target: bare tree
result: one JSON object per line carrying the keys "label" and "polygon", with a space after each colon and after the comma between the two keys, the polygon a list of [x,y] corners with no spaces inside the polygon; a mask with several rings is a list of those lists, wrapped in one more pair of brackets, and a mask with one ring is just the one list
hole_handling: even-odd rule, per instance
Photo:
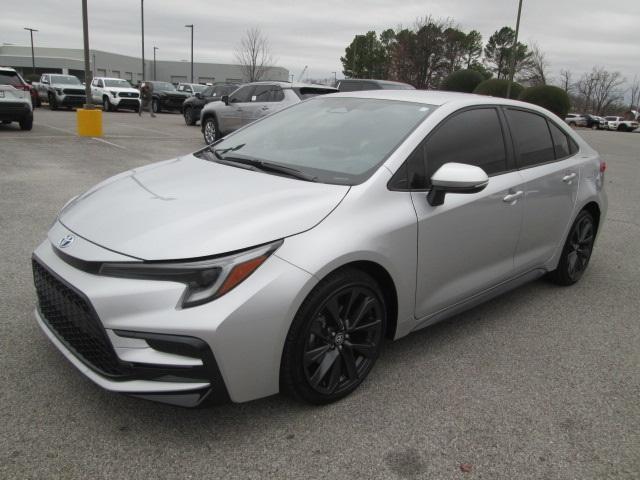
{"label": "bare tree", "polygon": [[563,88],[567,93],[571,93],[572,89],[573,91],[572,73],[571,71],[563,69],[560,73],[560,78],[561,88]]}
{"label": "bare tree", "polygon": [[592,71],[584,74],[576,83],[576,89],[578,96],[578,105],[586,112],[593,112],[599,115],[605,112],[619,101],[621,97],[619,87],[625,82],[620,72],[609,72],[602,67],[594,66]]}
{"label": "bare tree", "polygon": [[640,110],[640,80],[637,75],[634,78],[630,88],[630,97],[631,95],[630,108],[631,110],[635,109],[636,111]]}
{"label": "bare tree", "polygon": [[546,85],[549,78],[548,71],[550,66],[545,54],[536,42],[530,44],[530,55],[526,60],[523,65],[519,80],[531,86]]}
{"label": "bare tree", "polygon": [[246,32],[235,52],[235,57],[241,68],[244,76],[248,82],[253,82],[262,80],[271,68],[274,62],[268,39],[259,28],[254,27],[246,31]]}

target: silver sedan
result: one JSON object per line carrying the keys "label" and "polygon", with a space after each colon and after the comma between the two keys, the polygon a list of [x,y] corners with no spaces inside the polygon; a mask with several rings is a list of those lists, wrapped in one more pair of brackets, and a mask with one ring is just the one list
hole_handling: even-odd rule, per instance
{"label": "silver sedan", "polygon": [[36,318],[43,331],[65,356],[90,379],[106,389],[148,399],[187,406],[228,401],[242,402],[282,392],[316,405],[338,400],[356,389],[374,367],[384,341],[399,338],[543,275],[560,285],[574,285],[585,272],[608,205],[603,188],[606,165],[589,145],[553,114],[532,104],[465,94],[406,90],[344,93],[315,97],[262,119],[193,154],[126,172],[98,185],[64,205],[46,239],[35,251],[32,260],[38,303]]}

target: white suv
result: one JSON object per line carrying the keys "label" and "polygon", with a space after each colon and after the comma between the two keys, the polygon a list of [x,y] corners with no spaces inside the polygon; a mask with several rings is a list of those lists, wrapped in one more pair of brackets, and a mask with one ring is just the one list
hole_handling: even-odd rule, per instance
{"label": "white suv", "polygon": [[616,116],[605,116],[606,124],[606,128],[609,130],[614,130],[626,132],[631,132],[638,128],[640,125],[638,121],[632,120],[626,120],[622,117]]}
{"label": "white suv", "polygon": [[4,125],[15,121],[19,122],[21,130],[31,130],[33,122],[33,113],[30,92],[23,89],[14,88],[14,85],[24,83],[19,75],[13,68],[5,67],[0,67],[0,120]]}
{"label": "white suv", "polygon": [[132,87],[130,83],[126,80],[118,78],[96,77],[91,84],[91,93],[93,103],[102,104],[104,111],[114,111],[120,109],[129,109],[137,112],[140,108],[140,96],[139,91]]}

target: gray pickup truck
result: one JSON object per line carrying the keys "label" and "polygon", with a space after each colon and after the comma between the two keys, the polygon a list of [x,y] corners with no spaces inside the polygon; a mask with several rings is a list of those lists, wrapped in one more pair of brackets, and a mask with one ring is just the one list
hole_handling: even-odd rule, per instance
{"label": "gray pickup truck", "polygon": [[86,103],[85,88],[78,78],[72,75],[58,74],[43,74],[37,87],[38,96],[41,102],[48,102],[50,110],[55,110],[61,107],[66,107],[68,108],[81,106]]}

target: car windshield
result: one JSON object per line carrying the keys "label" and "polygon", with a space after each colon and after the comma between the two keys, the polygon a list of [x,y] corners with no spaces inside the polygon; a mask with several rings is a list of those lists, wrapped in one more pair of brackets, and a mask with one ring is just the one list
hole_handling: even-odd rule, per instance
{"label": "car windshield", "polygon": [[168,82],[153,82],[153,86],[155,91],[175,91],[176,89],[174,85]]}
{"label": "car windshield", "polygon": [[104,82],[106,87],[128,88],[132,88],[129,82],[125,80],[121,79],[105,79]]}
{"label": "car windshield", "polygon": [[616,121],[618,117],[608,116],[604,118],[608,121]]}
{"label": "car windshield", "polygon": [[192,87],[193,92],[196,93],[200,93],[204,92],[207,88],[207,86],[205,85],[193,84]]}
{"label": "car windshield", "polygon": [[262,161],[277,164],[297,170],[317,181],[335,184],[354,185],[365,181],[397,147],[436,107],[431,105],[391,100],[359,98],[316,97],[263,119],[229,136],[211,147],[216,153],[216,157],[207,155],[209,148],[199,152],[212,160],[217,158]]}
{"label": "car windshield", "polygon": [[51,83],[54,84],[65,84],[80,85],[81,83],[77,77],[68,75],[52,75],[51,78]]}

